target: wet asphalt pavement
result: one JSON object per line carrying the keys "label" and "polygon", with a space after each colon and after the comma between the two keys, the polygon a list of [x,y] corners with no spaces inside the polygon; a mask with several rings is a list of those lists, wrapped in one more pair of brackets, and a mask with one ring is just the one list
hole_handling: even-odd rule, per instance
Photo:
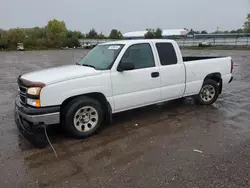
{"label": "wet asphalt pavement", "polygon": [[150,188],[157,187],[183,188],[228,187],[250,187],[250,51],[184,51],[184,55],[205,55],[232,56],[235,64],[235,79],[229,86],[223,89],[223,93],[215,104],[207,107],[195,105],[190,98],[182,102],[175,101],[160,105],[151,106],[114,115],[114,122],[110,125],[105,125],[100,133],[84,140],[76,140],[66,137],[57,127],[50,135],[58,155],[58,160],[50,147],[40,150],[33,147],[19,134],[13,120],[13,103],[17,90],[16,78],[19,74],[48,67],[66,64],[78,60],[86,53],[81,50],[69,51],[42,51],[20,52],[0,52],[0,187],[8,188],[21,187],[104,187],[146,187]]}

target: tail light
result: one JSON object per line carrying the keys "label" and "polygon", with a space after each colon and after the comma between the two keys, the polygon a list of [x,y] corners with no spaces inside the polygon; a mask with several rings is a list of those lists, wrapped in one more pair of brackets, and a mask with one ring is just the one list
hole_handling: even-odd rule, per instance
{"label": "tail light", "polygon": [[231,69],[230,73],[234,72],[233,71],[234,65],[233,64],[233,60],[231,58]]}

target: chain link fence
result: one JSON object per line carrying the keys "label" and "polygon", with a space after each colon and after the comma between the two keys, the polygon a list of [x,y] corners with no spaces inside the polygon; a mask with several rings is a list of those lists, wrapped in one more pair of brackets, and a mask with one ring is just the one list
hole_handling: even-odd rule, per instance
{"label": "chain link fence", "polygon": [[[192,47],[199,46],[200,44],[204,45],[217,46],[250,46],[250,37],[241,37],[237,38],[207,38],[203,39],[189,38],[183,38],[179,39],[177,38],[173,38],[178,44],[179,46],[184,47]],[[115,40],[107,39],[80,39],[80,44],[82,45],[86,43],[94,44],[95,45],[101,43],[113,41]]]}
{"label": "chain link fence", "polygon": [[183,47],[188,46],[198,46],[202,45],[219,46],[250,46],[250,37],[243,37],[241,38],[217,38],[199,39],[175,39],[175,40],[179,45]]}

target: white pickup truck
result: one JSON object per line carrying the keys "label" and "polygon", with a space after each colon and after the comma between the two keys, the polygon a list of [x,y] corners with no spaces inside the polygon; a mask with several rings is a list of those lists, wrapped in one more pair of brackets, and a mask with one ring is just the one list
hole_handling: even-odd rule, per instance
{"label": "white pickup truck", "polygon": [[100,128],[104,120],[110,120],[113,114],[119,112],[188,96],[193,96],[199,104],[208,105],[214,103],[222,91],[222,87],[231,82],[232,80],[233,63],[231,57],[183,57],[179,48],[176,42],[172,40],[123,40],[113,42],[100,44],[93,49],[75,65],[70,65],[52,68],[20,75],[18,79],[19,93],[15,103],[15,117],[16,123],[21,131],[30,141],[38,140],[36,135],[47,125],[61,124],[66,130],[71,135],[76,138],[84,138],[93,134]]}

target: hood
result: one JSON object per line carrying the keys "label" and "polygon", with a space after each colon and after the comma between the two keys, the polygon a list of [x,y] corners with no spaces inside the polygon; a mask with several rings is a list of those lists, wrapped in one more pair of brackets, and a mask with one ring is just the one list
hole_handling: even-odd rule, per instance
{"label": "hood", "polygon": [[20,79],[24,79],[28,81],[35,82],[41,82],[47,85],[55,83],[60,82],[67,80],[79,78],[88,76],[97,75],[101,74],[102,71],[98,70],[95,70],[94,68],[77,65],[66,65],[68,66],[63,66],[45,69],[39,71],[35,71],[30,73],[23,74]]}

